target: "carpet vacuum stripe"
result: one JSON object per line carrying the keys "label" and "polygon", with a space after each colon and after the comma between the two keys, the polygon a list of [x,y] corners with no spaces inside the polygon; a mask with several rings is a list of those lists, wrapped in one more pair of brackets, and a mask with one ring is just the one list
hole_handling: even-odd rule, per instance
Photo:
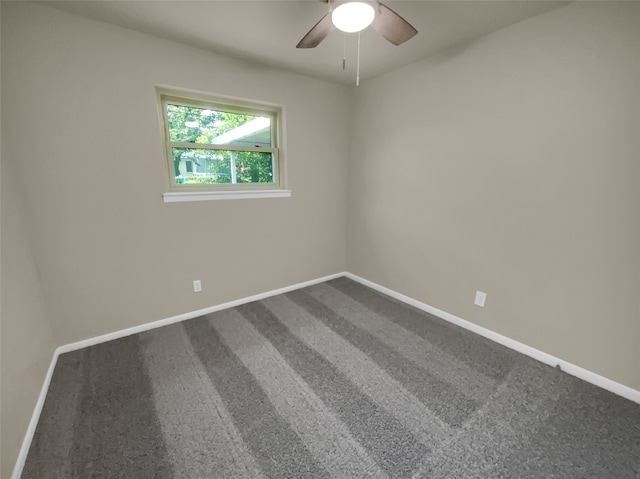
{"label": "carpet vacuum stripe", "polygon": [[286,419],[315,458],[333,477],[385,477],[373,460],[364,449],[352,436],[347,428],[288,364],[271,344],[267,341],[235,310],[227,310],[210,315],[210,322],[258,382],[279,414]]}
{"label": "carpet vacuum stripe", "polygon": [[423,338],[417,336],[401,326],[364,307],[338,290],[326,285],[321,284],[307,289],[312,296],[325,304],[330,304],[333,311],[343,319],[360,329],[372,335],[398,352],[408,360],[429,372],[429,373],[472,399],[485,398],[496,386],[495,382],[450,354],[442,351]]}
{"label": "carpet vacuum stripe", "polygon": [[74,453],[79,459],[75,464],[74,477],[81,477],[91,470],[96,476],[112,477],[118,475],[129,477],[141,477],[151,468],[164,478],[173,469],[167,457],[160,424],[154,408],[152,386],[146,371],[138,337],[128,337],[119,340],[115,348],[107,343],[86,350],[83,389],[81,393],[79,413],[74,423]]}
{"label": "carpet vacuum stripe", "polygon": [[165,330],[158,329],[147,332],[141,335],[147,369],[154,388],[155,407],[162,429],[168,455],[174,469],[174,477],[262,477],[261,471],[242,438],[221,396],[195,352],[184,327],[176,323]]}
{"label": "carpet vacuum stripe", "polygon": [[80,398],[80,393],[83,388],[84,368],[88,365],[84,359],[85,355],[84,353],[62,355],[58,360],[52,379],[48,394],[51,399],[45,403],[39,422],[38,431],[31,444],[29,458],[23,470],[23,477],[39,477],[44,478],[55,477],[50,471],[54,471],[61,477],[73,477],[73,470],[76,458],[72,452],[74,444],[73,439],[73,429]]}
{"label": "carpet vacuum stripe", "polygon": [[313,290],[302,290],[286,294],[288,298],[308,312],[365,354],[379,367],[398,382],[444,422],[450,426],[459,426],[467,419],[480,404],[477,399],[471,399],[448,382],[430,373],[428,369],[408,361],[399,349],[393,348],[384,340],[371,334],[364,329],[356,326],[343,316],[335,312],[333,303],[325,303],[312,296]]}
{"label": "carpet vacuum stripe", "polygon": [[211,324],[207,316],[187,321],[183,323],[196,353],[222,397],[240,433],[266,477],[291,478],[313,477],[321,478],[330,477],[323,467],[319,464],[290,424],[287,417],[280,415],[257,379],[230,348],[219,333]]}
{"label": "carpet vacuum stripe", "polygon": [[238,307],[239,312],[270,342],[328,407],[333,410],[349,429],[354,436],[376,461],[381,469],[390,477],[402,478],[410,475],[414,463],[425,456],[429,451],[424,445],[420,444],[410,432],[393,416],[360,391],[360,389],[326,359],[314,350],[307,346],[285,326],[278,319],[262,302],[255,302]]}
{"label": "carpet vacuum stripe", "polygon": [[304,310],[298,307],[284,296],[278,296],[263,300],[264,304],[297,336],[308,346],[312,348],[327,359],[375,402],[390,413],[422,443],[431,448],[445,436],[448,426],[399,383],[380,368],[365,354],[316,319]]}
{"label": "carpet vacuum stripe", "polygon": [[382,294],[361,284],[343,277],[327,282],[326,284],[344,293],[359,303],[365,308],[399,325],[427,341],[436,348],[451,355],[486,377],[492,378],[499,384],[511,369],[513,362],[519,358],[521,354],[425,312]]}

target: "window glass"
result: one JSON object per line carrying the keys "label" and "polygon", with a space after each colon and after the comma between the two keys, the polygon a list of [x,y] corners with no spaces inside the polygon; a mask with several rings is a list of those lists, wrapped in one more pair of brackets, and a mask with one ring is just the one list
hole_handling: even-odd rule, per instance
{"label": "window glass", "polygon": [[269,117],[235,113],[177,105],[168,103],[167,108],[167,116],[171,142],[187,142],[203,144],[234,145],[271,147],[271,121]]}
{"label": "window glass", "polygon": [[274,188],[280,186],[280,151],[278,147],[279,110],[249,103],[227,105],[212,98],[210,102],[200,98],[181,98],[172,93],[160,94],[167,160],[170,177],[170,187],[174,190],[207,189],[244,189],[253,187]]}

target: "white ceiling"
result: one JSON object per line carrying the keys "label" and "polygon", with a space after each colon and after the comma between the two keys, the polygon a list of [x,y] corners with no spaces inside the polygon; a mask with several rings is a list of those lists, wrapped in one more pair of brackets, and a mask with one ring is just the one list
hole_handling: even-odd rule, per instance
{"label": "white ceiling", "polygon": [[[300,73],[322,79],[345,84],[354,84],[355,74],[357,36],[334,31],[316,49],[296,49],[295,45],[328,10],[327,4],[314,0],[273,1],[269,0],[193,1],[189,0],[169,1],[64,1],[50,0],[40,3],[75,14],[206,49],[211,51]],[[472,0],[468,1],[444,0],[383,1],[419,31],[418,35],[402,45],[395,47],[369,28],[361,33],[361,82],[365,80],[485,35],[525,19],[569,3],[568,1],[494,1]],[[344,44],[347,48],[347,69],[343,72],[342,63]]]}

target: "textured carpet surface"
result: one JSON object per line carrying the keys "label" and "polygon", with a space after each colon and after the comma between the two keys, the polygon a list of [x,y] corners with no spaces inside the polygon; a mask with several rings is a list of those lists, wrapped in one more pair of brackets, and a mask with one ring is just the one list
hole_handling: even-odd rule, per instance
{"label": "textured carpet surface", "polygon": [[60,355],[23,472],[22,478],[110,477],[119,478],[419,478],[640,478],[640,406],[410,307],[345,278],[339,279],[70,353]]}

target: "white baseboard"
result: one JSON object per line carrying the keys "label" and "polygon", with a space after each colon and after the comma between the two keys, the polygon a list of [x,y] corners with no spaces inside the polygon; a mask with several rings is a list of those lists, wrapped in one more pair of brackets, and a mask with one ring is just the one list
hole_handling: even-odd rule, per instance
{"label": "white baseboard", "polygon": [[465,320],[461,318],[419,301],[348,272],[344,276],[380,292],[468,330],[553,367],[559,366],[565,372],[581,379],[632,401],[640,404],[640,391],[634,389],[597,374],[571,363],[517,341]]}
{"label": "white baseboard", "polygon": [[148,323],[76,342],[61,346],[57,349],[57,353],[60,354],[76,350],[150,330],[175,323],[198,317],[218,311],[234,307],[251,302],[256,301],[302,288],[331,280],[336,278],[345,276],[347,274],[342,272],[312,280],[258,294],[206,308]]}
{"label": "white baseboard", "polygon": [[341,277],[346,277],[417,308],[533,358],[541,362],[555,367],[559,365],[562,370],[585,381],[640,404],[640,391],[636,390],[546,353],[465,320],[456,316],[348,272],[342,272],[251,296],[137,326],[76,342],[58,347],[55,351],[21,447],[11,478],[16,479],[20,478],[54,370],[59,355],[65,353],[190,319],[295,290]]}
{"label": "white baseboard", "polygon": [[11,479],[19,479],[21,475],[27,456],[39,419],[53,374],[59,353],[57,349],[54,353],[48,369],[37,401],[20,449],[12,474]]}

